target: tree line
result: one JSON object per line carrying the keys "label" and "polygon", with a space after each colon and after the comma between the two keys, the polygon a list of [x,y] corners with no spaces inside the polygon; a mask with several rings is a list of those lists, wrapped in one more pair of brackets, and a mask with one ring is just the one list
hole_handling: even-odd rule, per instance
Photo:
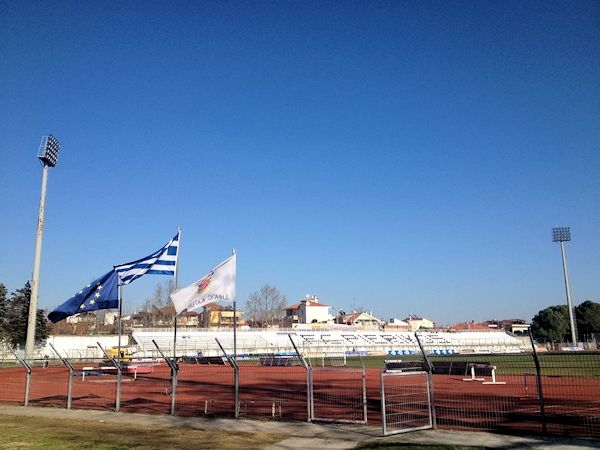
{"label": "tree line", "polygon": [[[532,320],[531,327],[531,332],[533,337],[540,341],[567,342],[571,341],[569,312],[567,305],[550,306],[538,312]],[[580,340],[584,340],[589,336],[600,333],[600,303],[588,300],[575,307],[576,328]]]}
{"label": "tree line", "polygon": [[[24,348],[26,340],[29,307],[31,295],[31,286],[28,280],[24,286],[8,295],[8,290],[4,284],[0,282],[0,344],[5,344],[12,348],[20,347]],[[268,326],[280,323],[285,314],[287,303],[286,297],[275,287],[265,284],[257,291],[250,294],[246,302],[245,318],[254,326]],[[169,294],[175,290],[174,281],[170,280],[164,283],[158,283],[155,287],[153,294],[146,299],[136,314],[142,321],[144,326],[151,326],[156,323],[169,324],[173,319],[174,309],[170,301]],[[53,325],[46,319],[46,311],[38,308],[36,322],[36,346],[44,344],[52,331]],[[88,323],[82,323],[88,327],[80,327],[75,334],[85,334],[95,331],[97,327],[90,328]],[[59,334],[64,331],[66,324],[62,322],[54,325]],[[69,328],[69,334],[74,331]]]}
{"label": "tree line", "polygon": [[[13,347],[25,346],[31,290],[29,280],[24,286],[9,295],[5,285],[0,282],[0,342]],[[250,294],[245,305],[245,319],[254,326],[263,327],[279,324],[285,315],[287,299],[276,287],[266,284],[257,291]],[[533,337],[540,341],[570,342],[570,323],[567,305],[553,305],[539,311],[532,319],[531,330]],[[153,295],[146,299],[138,314],[142,316],[145,327],[158,322],[171,320],[173,316],[173,309],[168,295],[174,290],[174,283],[170,280],[164,284],[157,284]],[[576,325],[579,337],[582,341],[590,336],[600,334],[600,303],[587,300],[575,307]],[[38,308],[36,322],[36,345],[44,344],[51,332],[51,325],[47,320],[45,311]]]}
{"label": "tree line", "polygon": [[[31,295],[31,286],[28,280],[24,287],[13,292],[8,296],[8,292],[6,286],[0,282],[0,342],[14,348],[18,346],[22,348],[25,346],[27,331],[29,307]],[[46,317],[46,313],[43,309],[38,309],[36,319],[36,345],[44,344],[50,334],[50,324]]]}

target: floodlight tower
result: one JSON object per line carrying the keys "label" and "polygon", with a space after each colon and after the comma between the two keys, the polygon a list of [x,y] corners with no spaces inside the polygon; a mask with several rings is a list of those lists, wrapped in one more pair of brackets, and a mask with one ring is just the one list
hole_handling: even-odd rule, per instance
{"label": "floodlight tower", "polygon": [[43,136],[37,156],[43,165],[42,183],[39,210],[35,249],[34,264],[33,269],[27,331],[25,351],[27,357],[33,356],[35,337],[37,313],[37,305],[39,285],[39,277],[44,219],[47,178],[49,167],[55,167],[57,163],[60,148],[60,144],[56,138],[51,134],[47,136]]}
{"label": "floodlight tower", "polygon": [[553,242],[559,242],[561,249],[564,278],[568,307],[570,324],[571,330],[572,342],[575,347],[577,344],[577,333],[574,310],[572,305],[570,287],[569,281],[565,247],[564,243],[571,240],[571,236],[570,227],[557,227],[552,229],[552,234]]}

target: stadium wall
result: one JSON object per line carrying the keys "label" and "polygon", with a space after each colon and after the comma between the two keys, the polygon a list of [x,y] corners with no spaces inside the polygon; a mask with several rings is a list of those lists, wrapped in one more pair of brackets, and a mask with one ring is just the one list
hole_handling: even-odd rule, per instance
{"label": "stadium wall", "polygon": [[[414,332],[350,331],[320,331],[298,330],[277,331],[262,329],[237,331],[237,354],[265,354],[288,353],[293,351],[289,336],[291,336],[300,351],[308,356],[312,355],[358,353],[365,355],[388,355],[393,356],[418,352],[419,348]],[[424,349],[433,354],[476,353],[517,353],[530,350],[528,341],[503,332],[424,332],[418,331]],[[36,356],[42,358],[46,355],[53,357],[54,353],[49,344],[53,345],[63,356],[74,358],[100,358],[104,356],[97,345],[98,341],[104,348],[118,346],[118,335],[76,336],[50,335],[45,346],[36,350]],[[201,353],[207,356],[218,356],[222,354],[216,341],[217,338],[229,353],[233,351],[233,331],[213,331],[209,329],[178,330],[177,353],[184,355],[195,355]],[[131,333],[137,352],[140,356],[158,356],[152,340],[156,341],[163,350],[173,350],[173,330],[140,329]],[[12,359],[12,354],[7,351],[2,353],[4,358]],[[129,344],[129,336],[123,336],[122,345]],[[17,350],[18,355],[24,350]]]}
{"label": "stadium wall", "polygon": [[[42,356],[47,355],[53,358],[55,355],[50,346],[51,343],[61,355],[71,358],[100,358],[104,356],[98,345],[99,342],[104,348],[106,348],[118,345],[118,335],[73,336],[55,335],[51,335],[46,342],[46,345],[37,352]],[[125,336],[122,339],[122,345],[126,345],[129,337]]]}
{"label": "stadium wall", "polygon": [[[416,353],[419,348],[414,332],[346,331],[289,331],[251,330],[237,332],[237,354],[262,354],[287,353],[293,350],[290,340],[290,335],[301,352],[307,355],[316,354],[329,354],[358,352],[370,355],[398,355]],[[528,343],[504,332],[487,332],[419,332],[419,336],[426,351],[435,354],[472,353],[516,353],[530,349]],[[200,352],[207,356],[216,356],[222,354],[215,339],[218,339],[228,352],[233,351],[233,333],[229,331],[184,331],[178,332],[177,354],[195,355]],[[148,356],[153,355],[155,350],[152,340],[156,341],[161,348],[171,350],[173,345],[173,331],[156,331],[136,330],[132,334],[139,352]]]}

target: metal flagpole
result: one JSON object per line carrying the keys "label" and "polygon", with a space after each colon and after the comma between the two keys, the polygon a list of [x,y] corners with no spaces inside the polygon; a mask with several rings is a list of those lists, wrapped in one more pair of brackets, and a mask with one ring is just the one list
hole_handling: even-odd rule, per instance
{"label": "metal flagpole", "polygon": [[176,356],[176,349],[177,331],[177,314],[175,310],[174,312],[174,331],[173,350],[173,358],[177,357]]}
{"label": "metal flagpole", "polygon": [[[234,360],[238,361],[237,360],[237,337],[236,333],[237,329],[237,310],[236,306],[237,288],[236,290],[236,294],[233,300],[233,350]],[[232,251],[232,255],[236,255],[236,251],[234,248]],[[237,279],[237,275],[236,273],[236,277]],[[237,260],[236,263],[237,265]],[[237,267],[236,270],[237,272]]]}
{"label": "metal flagpole", "polygon": [[118,286],[118,306],[119,310],[118,315],[118,347],[117,358],[120,358],[121,353],[121,349],[122,327],[122,286],[120,283]]}
{"label": "metal flagpole", "polygon": [[[171,407],[171,413],[173,416],[176,412],[176,395],[177,387],[178,367],[176,357],[177,324],[177,312],[174,307],[174,331],[173,354],[172,362],[169,364],[171,368],[172,380]],[[181,239],[181,228],[182,227],[178,226],[178,239],[177,252],[174,277],[175,281],[175,292],[178,288],[179,256],[180,245]]]}
{"label": "metal flagpole", "polygon": [[118,346],[117,357],[116,362],[113,356],[113,361],[117,366],[117,376],[116,397],[115,410],[118,412],[120,409],[121,385],[122,383],[122,374],[121,370],[123,367],[123,362],[121,358],[121,348],[122,326],[122,285],[118,284],[118,301],[119,305],[118,322]]}
{"label": "metal flagpole", "polygon": [[[178,288],[178,283],[179,261],[179,255],[181,239],[181,228],[179,225],[178,230],[178,245],[177,254],[174,277],[175,281],[175,292]],[[173,358],[176,358],[176,350],[177,328],[177,313],[175,309],[174,314],[174,330],[173,353]]]}

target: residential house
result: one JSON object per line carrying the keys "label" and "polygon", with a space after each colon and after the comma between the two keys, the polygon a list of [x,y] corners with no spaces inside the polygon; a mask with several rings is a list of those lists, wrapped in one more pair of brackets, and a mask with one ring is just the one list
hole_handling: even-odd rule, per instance
{"label": "residential house", "polygon": [[329,312],[331,306],[319,302],[318,297],[314,296],[308,296],[297,303],[286,308],[285,321],[287,325],[300,324],[329,323],[333,320]]}
{"label": "residential house", "polygon": [[387,323],[384,324],[384,329],[387,331],[406,331],[410,330],[410,327],[408,323],[400,319],[394,318],[390,318]]}
{"label": "residential house", "polygon": [[[214,327],[233,327],[233,319],[234,315],[233,308],[229,306],[224,306],[217,303],[210,303],[205,305],[202,312],[199,317],[199,323],[201,323],[203,327],[207,328]],[[243,311],[236,310],[237,325],[240,326],[245,325],[245,321],[242,319]]]}
{"label": "residential house", "polygon": [[198,327],[200,323],[200,314],[194,311],[187,311],[178,316],[178,324],[182,326],[189,327]]}
{"label": "residential house", "polygon": [[351,314],[338,315],[335,321],[336,323],[343,324],[356,327],[368,329],[378,329],[384,325],[384,321],[381,320],[365,312],[355,312]]}
{"label": "residential house", "polygon": [[448,330],[453,331],[462,331],[466,330],[471,331],[489,331],[494,330],[486,323],[476,323],[473,321],[466,321],[468,322],[463,322],[452,325],[448,327]]}
{"label": "residential house", "polygon": [[435,324],[431,321],[423,317],[413,315],[409,315],[404,321],[408,324],[410,330],[415,331],[421,329],[431,329],[435,328]]}

